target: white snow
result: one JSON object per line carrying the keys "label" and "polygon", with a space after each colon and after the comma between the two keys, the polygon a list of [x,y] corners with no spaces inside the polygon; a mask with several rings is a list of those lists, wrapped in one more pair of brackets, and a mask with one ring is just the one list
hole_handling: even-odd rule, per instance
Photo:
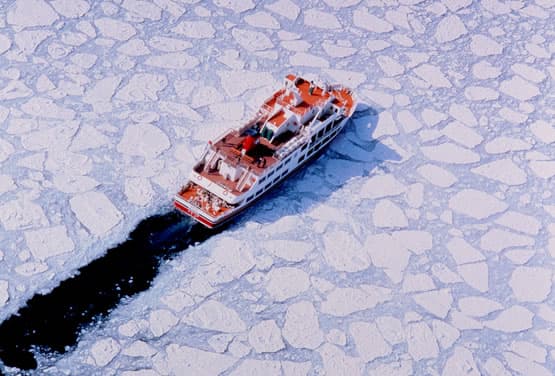
{"label": "white snow", "polygon": [[434,65],[428,64],[422,64],[413,70],[415,74],[423,80],[428,84],[434,87],[439,88],[450,88],[452,85],[448,78],[444,74],[439,67]]}
{"label": "white snow", "polygon": [[553,274],[548,268],[521,266],[515,269],[512,273],[508,283],[511,288],[516,299],[525,302],[541,302],[545,300],[551,292],[552,288],[552,280]]}
{"label": "white snow", "polygon": [[531,311],[524,307],[519,305],[515,305],[501,312],[496,318],[485,322],[486,326],[494,330],[508,333],[519,332],[531,328],[534,315]]}
{"label": "white snow", "polygon": [[519,76],[513,76],[511,79],[505,80],[501,82],[499,90],[503,93],[519,100],[524,101],[532,99],[540,94],[539,89],[533,84],[525,80]]}
{"label": "white snow", "polygon": [[418,361],[424,359],[432,359],[437,357],[439,353],[439,347],[431,329],[425,322],[417,322],[415,323],[409,323],[405,328],[408,351],[413,360]]}
{"label": "white snow", "polygon": [[327,263],[338,271],[355,272],[363,270],[370,266],[370,259],[359,241],[348,233],[341,231],[329,232],[324,235],[324,246],[323,255]]}
{"label": "white snow", "polygon": [[427,311],[440,318],[445,318],[450,310],[453,299],[451,293],[449,289],[443,289],[437,290],[424,292],[413,295],[413,298],[417,304],[423,308]]}
{"label": "white snow", "polygon": [[113,360],[116,355],[120,352],[120,345],[115,339],[111,338],[106,338],[98,340],[92,347],[91,350],[91,356],[93,357],[94,361],[97,366],[105,366]]}
{"label": "white snow", "polygon": [[208,300],[203,303],[186,317],[183,318],[183,321],[188,324],[196,327],[228,333],[242,332],[246,330],[246,326],[244,322],[240,317],[236,311],[215,300]]}
{"label": "white snow", "polygon": [[8,8],[6,19],[8,23],[22,28],[40,26],[50,26],[58,19],[58,15],[46,1],[42,0],[17,0],[13,5]]}
{"label": "white snow", "polygon": [[385,199],[379,201],[373,211],[372,215],[374,226],[382,228],[403,228],[408,226],[408,220],[405,214],[400,207],[390,200]]}
{"label": "white snow", "polygon": [[527,182],[527,175],[525,171],[519,167],[510,159],[500,159],[479,166],[475,168],[471,169],[472,172],[503,183],[511,186],[523,184]]}
{"label": "white snow", "polygon": [[370,285],[363,285],[358,288],[354,288],[350,287],[333,289],[326,297],[321,306],[321,312],[340,317],[346,316],[352,313],[372,308],[391,299],[391,290],[383,287]]}
{"label": "white snow", "polygon": [[479,56],[484,56],[497,55],[502,53],[503,49],[502,45],[501,45],[491,38],[487,36],[478,34],[479,35],[473,35],[471,39],[470,48],[473,54]]}
{"label": "white snow", "polygon": [[72,197],[69,202],[71,209],[77,218],[93,235],[100,236],[104,235],[114,227],[122,220],[123,216],[119,210],[115,206],[106,195],[100,192],[92,191],[80,194]]}
{"label": "white snow", "polygon": [[136,34],[136,30],[133,26],[126,22],[110,18],[101,18],[96,20],[95,20],[94,24],[98,29],[101,35],[110,38],[120,41],[127,41]]}
{"label": "white snow", "polygon": [[285,267],[279,268],[272,269],[268,275],[268,282],[266,286],[266,289],[269,295],[276,301],[281,302],[296,296],[307,290],[310,284],[308,274],[301,269],[289,267]]}
{"label": "white snow", "polygon": [[43,261],[51,257],[61,254],[73,251],[74,249],[74,243],[68,236],[66,227],[62,225],[49,228],[43,228],[36,230],[29,230],[24,233],[27,245],[30,251],[33,255],[35,259]]}
{"label": "white snow", "polygon": [[530,246],[534,244],[534,239],[531,237],[500,229],[494,228],[485,233],[480,239],[480,247],[485,250],[495,252],[499,252],[510,247],[519,247]]}
{"label": "white snow", "polygon": [[473,151],[449,142],[445,142],[434,146],[423,146],[419,148],[425,156],[432,161],[443,162],[453,164],[468,164],[478,162],[481,156]]}
{"label": "white snow", "polygon": [[319,325],[317,312],[311,302],[307,301],[300,301],[289,306],[285,316],[285,322],[282,330],[282,334],[285,340],[292,346],[296,348],[316,349],[323,342],[324,338],[323,333]]}
{"label": "white snow", "polygon": [[159,337],[165,334],[178,323],[178,319],[171,311],[163,309],[152,311],[149,316],[149,321],[150,329],[152,333],[155,337]]}
{"label": "white snow", "polygon": [[485,219],[497,213],[505,211],[508,206],[506,203],[485,192],[473,189],[463,189],[450,198],[449,203],[449,207],[456,212],[469,216],[476,219]]}
{"label": "white snow", "polygon": [[435,39],[440,43],[446,43],[455,40],[464,35],[469,31],[466,29],[465,25],[459,17],[455,14],[451,14],[441,19],[437,26],[435,33]]}
{"label": "white snow", "polygon": [[488,315],[491,313],[502,309],[503,307],[500,303],[484,297],[478,296],[467,296],[459,299],[458,304],[460,311],[466,315],[474,317],[483,317]]}
{"label": "white snow", "polygon": [[355,342],[356,350],[358,354],[364,362],[369,362],[377,358],[389,355],[392,351],[391,346],[387,343],[375,323],[359,322],[352,322],[349,327],[349,331]]}
{"label": "white snow", "polygon": [[249,332],[248,337],[249,342],[253,347],[257,353],[272,353],[283,349],[285,345],[282,339],[281,331],[274,320],[264,320],[252,327]]}
{"label": "white snow", "polygon": [[446,362],[442,372],[442,376],[479,376],[481,375],[475,361],[471,351],[461,346],[457,346],[451,356]]}

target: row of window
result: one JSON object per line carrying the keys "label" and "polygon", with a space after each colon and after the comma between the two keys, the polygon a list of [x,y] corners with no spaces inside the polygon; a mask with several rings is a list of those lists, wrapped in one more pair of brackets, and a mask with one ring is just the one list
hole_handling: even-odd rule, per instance
{"label": "row of window", "polygon": [[[263,188],[259,188],[255,193],[248,198],[247,197],[247,202],[249,202],[267,190],[273,185],[286,176],[289,171],[289,169],[285,169],[281,174],[281,175],[276,177],[272,182],[268,182]],[[263,178],[258,182],[261,183],[268,177],[269,178],[277,169],[273,171],[266,177]],[[278,169],[282,167],[284,166],[280,166]]]}

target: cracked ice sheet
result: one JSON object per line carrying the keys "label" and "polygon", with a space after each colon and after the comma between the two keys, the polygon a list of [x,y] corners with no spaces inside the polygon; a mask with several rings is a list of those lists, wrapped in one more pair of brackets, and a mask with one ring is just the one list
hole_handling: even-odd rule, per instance
{"label": "cracked ice sheet", "polygon": [[158,0],[103,2],[94,7],[81,0],[15,0],[0,11],[0,123],[0,321],[15,311],[36,292],[51,288],[86,262],[101,255],[108,246],[124,239],[140,218],[160,211],[185,178],[207,138],[248,117],[289,72],[350,84],[369,111],[362,108],[328,153],[238,221],[238,225],[179,256],[166,267],[149,290],[117,309],[103,327],[86,333],[76,349],[51,364],[42,358],[41,373],[154,375],[191,370],[234,375],[261,373],[293,375],[340,372],[371,375],[434,374],[548,374],[555,368],[553,287],[553,273],[547,266],[555,256],[553,178],[555,174],[553,94],[555,39],[549,31],[555,8],[548,0],[529,4],[515,2],[450,0],[430,4],[408,1],[369,6],[368,2],[326,0],[308,5],[296,0],[270,0],[258,7],[253,1],[219,0],[211,2]]}

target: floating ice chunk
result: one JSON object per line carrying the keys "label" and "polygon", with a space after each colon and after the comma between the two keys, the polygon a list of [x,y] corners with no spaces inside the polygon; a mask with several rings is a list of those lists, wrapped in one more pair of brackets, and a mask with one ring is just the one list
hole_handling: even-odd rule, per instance
{"label": "floating ice chunk", "polygon": [[382,228],[403,228],[408,226],[408,221],[406,216],[402,209],[394,203],[388,199],[384,199],[377,203],[372,215],[374,226]]}
{"label": "floating ice chunk", "polygon": [[15,25],[22,28],[40,26],[50,26],[58,19],[58,15],[46,1],[42,0],[17,0],[12,6],[8,7],[7,16],[7,20],[8,24]]}
{"label": "floating ice chunk", "polygon": [[530,125],[530,129],[537,139],[544,143],[549,144],[555,142],[555,127],[547,122],[543,120],[538,120]]}
{"label": "floating ice chunk", "polygon": [[435,285],[432,279],[428,275],[423,273],[417,274],[408,274],[404,276],[402,287],[402,292],[414,292],[429,291],[435,289]]}
{"label": "floating ice chunk", "polygon": [[391,346],[387,343],[375,323],[359,322],[354,322],[349,325],[349,331],[354,340],[357,351],[361,359],[365,362],[370,362],[377,358],[389,355],[392,351]]}
{"label": "floating ice chunk", "polygon": [[4,161],[9,158],[9,156],[13,154],[15,150],[11,143],[2,139],[0,139],[0,163]]}
{"label": "floating ice chunk", "polygon": [[384,72],[386,76],[390,76],[390,77],[399,75],[405,72],[405,68],[393,58],[386,56],[381,55],[376,58],[378,64],[383,72]]}
{"label": "floating ice chunk", "polygon": [[132,338],[140,332],[148,328],[148,321],[141,319],[133,319],[124,324],[120,325],[118,328],[118,332],[121,336]]}
{"label": "floating ice chunk", "polygon": [[539,160],[535,161],[531,161],[529,165],[531,170],[539,177],[545,179],[549,179],[555,176],[555,161],[542,161]]}
{"label": "floating ice chunk", "polygon": [[450,310],[453,299],[451,294],[450,289],[443,289],[437,290],[424,292],[416,294],[412,296],[416,303],[427,311],[440,318],[445,318]]}
{"label": "floating ice chunk", "polygon": [[520,168],[510,159],[502,159],[487,163],[475,168],[471,169],[472,172],[485,177],[502,182],[503,183],[511,186],[524,184],[528,180],[525,171]]}
{"label": "floating ice chunk", "polygon": [[289,0],[279,0],[270,4],[266,4],[265,7],[275,13],[276,13],[293,21],[296,20],[300,12],[299,6],[293,2]]}
{"label": "floating ice chunk", "polygon": [[295,303],[288,307],[285,317],[285,323],[282,330],[282,334],[289,344],[296,348],[305,348],[313,350],[320,346],[324,339],[324,335],[319,325],[317,312],[311,302],[307,301],[303,301]]}
{"label": "floating ice chunk", "polygon": [[465,97],[470,100],[475,101],[480,101],[480,102],[496,100],[499,98],[499,94],[497,90],[491,88],[480,86],[468,86],[465,90]]}
{"label": "floating ice chunk", "polygon": [[[354,55],[357,51],[357,49],[348,45],[340,45],[336,44],[332,41],[324,41],[322,45],[323,49],[329,56],[337,58],[342,58]],[[344,83],[347,87],[355,88],[355,86],[351,83],[347,81],[339,81]],[[354,76],[356,74],[365,76],[365,73],[352,72]],[[361,83],[365,81],[365,79],[363,79]]]}
{"label": "floating ice chunk", "polygon": [[0,280],[0,307],[3,307],[8,301],[10,297],[9,290],[9,282],[5,280]]}
{"label": "floating ice chunk", "polygon": [[195,310],[186,317],[182,318],[186,324],[205,329],[228,333],[242,332],[246,330],[246,325],[237,313],[236,311],[215,300],[208,300],[203,303]]}
{"label": "floating ice chunk", "polygon": [[405,336],[401,321],[395,317],[389,316],[380,316],[376,318],[376,323],[379,330],[387,342],[392,345],[400,344],[405,341]]}
{"label": "floating ice chunk", "polygon": [[137,33],[134,27],[128,23],[118,20],[110,18],[100,18],[94,21],[95,26],[99,29],[100,34],[108,38],[114,39],[120,41],[127,41]]}
{"label": "floating ice chunk", "polygon": [[432,331],[426,323],[422,322],[418,322],[414,323],[409,323],[405,329],[408,347],[408,351],[413,360],[418,361],[424,359],[436,358],[439,353],[439,348]]}
{"label": "floating ice chunk", "polygon": [[460,336],[460,331],[454,327],[440,320],[433,320],[431,324],[433,333],[440,345],[443,349],[447,349],[451,347],[457,340]]}
{"label": "floating ice chunk", "polygon": [[110,102],[114,94],[122,79],[121,77],[115,76],[110,76],[97,81],[93,87],[85,92],[82,100],[86,103],[91,104],[95,110],[99,112],[105,109],[109,110],[111,107]]}
{"label": "floating ice chunk", "polygon": [[284,348],[285,345],[282,339],[281,332],[274,320],[264,320],[252,327],[248,335],[249,344],[254,348],[257,353],[271,353],[276,352]]}
{"label": "floating ice chunk", "polygon": [[26,243],[34,257],[38,260],[43,261],[51,257],[61,254],[70,252],[74,250],[74,244],[67,234],[66,227],[62,225],[53,227],[27,231],[23,234],[25,235]]}
{"label": "floating ice chunk", "polygon": [[0,34],[0,55],[9,50],[12,44],[10,38],[2,34]]}
{"label": "floating ice chunk", "polygon": [[7,100],[28,97],[32,95],[33,91],[22,82],[20,81],[15,81],[13,80],[8,82],[6,86],[0,90],[0,100]]}
{"label": "floating ice chunk", "polygon": [[162,10],[157,5],[147,1],[139,0],[124,0],[121,6],[125,9],[143,18],[152,20],[156,21],[161,19]]}
{"label": "floating ice chunk", "polygon": [[391,299],[391,290],[383,287],[371,285],[363,285],[358,288],[336,288],[327,295],[321,306],[321,312],[335,316],[343,317],[352,313],[372,308]]}
{"label": "floating ice chunk", "polygon": [[416,131],[420,129],[422,125],[411,112],[407,110],[404,110],[399,112],[397,116],[397,120],[403,129],[407,133],[411,133]]}
{"label": "floating ice chunk", "polygon": [[370,265],[370,260],[367,254],[362,247],[358,240],[351,235],[343,231],[337,231],[333,232],[324,233],[324,246],[325,246],[323,254],[327,264],[339,271],[355,272],[367,269]]}
{"label": "floating ice chunk", "polygon": [[82,0],[55,0],[50,3],[58,13],[67,18],[77,18],[81,17],[87,13],[90,9],[90,5],[86,1]]}
{"label": "floating ice chunk", "polygon": [[217,73],[220,78],[220,82],[223,88],[228,95],[233,98],[239,96],[248,90],[260,88],[272,84],[274,80],[270,73],[265,72],[243,71],[231,71],[227,70],[225,71],[218,71]]}
{"label": "floating ice chunk", "polygon": [[[383,136],[396,135],[400,132],[399,131],[393,118],[392,112],[386,111],[380,114],[376,127],[372,136],[377,140]],[[392,103],[393,98],[386,93],[387,97],[382,97],[382,93],[378,92],[366,92],[369,99],[379,104],[385,104],[381,101],[387,101],[388,103],[391,98]],[[391,106],[391,104],[388,105]]]}
{"label": "floating ice chunk", "polygon": [[9,175],[1,174],[0,175],[0,195],[7,192],[14,190],[16,186],[13,180]]}
{"label": "floating ice chunk", "polygon": [[416,254],[421,254],[428,250],[432,248],[433,240],[432,235],[428,232],[424,231],[410,230],[402,230],[391,233],[394,240],[412,252]]}
{"label": "floating ice chunk", "polygon": [[481,237],[480,242],[480,247],[485,250],[495,252],[499,252],[507,248],[512,247],[519,247],[530,246],[534,244],[534,238],[499,229],[491,229],[485,234]]}
{"label": "floating ice chunk", "polygon": [[48,221],[44,214],[43,210],[40,206],[25,198],[22,198],[13,200],[3,203],[0,207],[0,222],[3,226],[5,230],[19,230],[24,228],[43,227],[47,225]]}
{"label": "floating ice chunk", "polygon": [[361,359],[348,356],[340,349],[333,345],[327,343],[317,350],[323,361],[324,372],[328,375],[345,375],[356,376],[363,375],[364,363]]}
{"label": "floating ice chunk", "polygon": [[16,273],[25,277],[30,277],[35,275],[40,274],[48,270],[49,268],[47,264],[42,262],[27,262],[22,264],[15,267],[15,271]]}
{"label": "floating ice chunk", "polygon": [[91,149],[93,149],[107,145],[111,143],[110,139],[102,133],[100,132],[93,126],[86,124],[79,128],[79,132],[77,134],[73,139],[70,149],[72,152],[76,152]]}
{"label": "floating ice chunk", "polygon": [[203,86],[196,91],[191,103],[191,107],[196,109],[197,108],[212,104],[221,101],[223,97],[219,90],[211,86]]}
{"label": "floating ice chunk", "polygon": [[329,68],[329,61],[322,57],[307,53],[303,52],[300,52],[290,56],[289,61],[291,65],[298,66],[302,66],[324,68]]}
{"label": "floating ice chunk", "polygon": [[148,124],[130,124],[125,130],[122,138],[117,146],[117,150],[121,153],[133,156],[141,156],[145,158],[154,158],[170,147],[170,143],[168,138],[164,132],[154,125]]}
{"label": "floating ice chunk", "polygon": [[268,282],[266,286],[266,289],[269,294],[275,301],[282,302],[291,298],[297,296],[308,289],[310,285],[308,274],[301,269],[289,267],[285,267],[272,269],[268,275]]}
{"label": "floating ice chunk", "polygon": [[303,11],[304,17],[304,23],[306,26],[319,28],[330,29],[337,29],[341,28],[341,24],[337,18],[333,13],[324,12],[317,9],[308,9]]}
{"label": "floating ice chunk", "polygon": [[450,81],[447,78],[441,71],[440,67],[426,63],[419,66],[414,69],[414,73],[419,77],[430,85],[434,87],[443,88],[449,88],[452,86]]}
{"label": "floating ice chunk", "polygon": [[516,299],[523,302],[543,302],[551,292],[552,286],[552,272],[546,268],[521,266],[514,270],[509,281],[509,285],[511,288]]}
{"label": "floating ice chunk", "polygon": [[499,115],[504,119],[513,124],[521,124],[525,122],[528,118],[528,116],[527,115],[509,108],[507,107],[502,107],[499,111]]}
{"label": "floating ice chunk", "polygon": [[552,376],[552,369],[551,371],[540,365],[530,360],[521,357],[510,352],[504,352],[503,355],[509,367],[518,373],[523,374],[527,374],[537,376]]}
{"label": "floating ice chunk", "polygon": [[449,171],[432,164],[426,164],[417,168],[418,173],[432,184],[442,188],[446,188],[451,186],[459,180]]}
{"label": "floating ice chunk", "polygon": [[458,274],[455,273],[451,270],[445,265],[440,263],[436,263],[432,265],[431,271],[433,275],[437,278],[443,283],[446,284],[457,283],[462,281]]}
{"label": "floating ice chunk", "polygon": [[66,120],[70,120],[75,117],[75,113],[73,110],[62,107],[54,103],[51,99],[38,97],[34,97],[29,100],[21,106],[22,111],[30,115],[40,118],[48,118]]}
{"label": "floating ice chunk", "polygon": [[237,13],[242,13],[248,10],[255,8],[256,4],[251,0],[213,0],[213,2],[216,6],[229,9]]}
{"label": "floating ice chunk", "polygon": [[204,21],[182,21],[182,22],[173,28],[172,27],[172,32],[181,35],[183,35],[189,38],[199,39],[212,38],[215,34],[215,30],[211,23]]}
{"label": "floating ice chunk", "polygon": [[414,375],[414,371],[412,365],[412,360],[407,360],[402,359],[400,360],[396,360],[390,363],[379,364],[374,368],[367,370],[367,375],[372,376],[409,376]]}
{"label": "floating ice chunk", "polygon": [[510,349],[517,354],[532,361],[540,363],[546,363],[547,352],[545,349],[530,342],[524,341],[513,341],[510,346]]}
{"label": "floating ice chunk", "polygon": [[103,367],[110,363],[120,351],[121,348],[119,343],[115,339],[111,338],[104,338],[95,342],[91,348],[90,352],[96,366]]}
{"label": "floating ice chunk", "polygon": [[153,361],[154,369],[161,374],[182,374],[184,369],[192,375],[215,375],[223,373],[239,360],[233,357],[201,350],[186,346],[180,346],[177,344],[170,344],[165,349],[165,354],[159,353],[154,357]]}
{"label": "floating ice chunk", "polygon": [[421,146],[420,149],[426,157],[434,161],[456,164],[466,164],[478,162],[480,159],[480,155],[468,149],[464,148],[452,143],[447,142],[432,146]]}
{"label": "floating ice chunk", "polygon": [[366,8],[356,8],[353,13],[353,21],[354,25],[365,30],[376,33],[388,33],[394,29],[392,25],[388,22],[370,13],[370,11]]}
{"label": "floating ice chunk", "polygon": [[535,68],[529,65],[524,64],[520,63],[516,63],[511,66],[511,70],[515,73],[524,78],[534,83],[538,84],[544,81],[547,75],[542,71]]}
{"label": "floating ice chunk", "polygon": [[101,236],[105,234],[118,224],[124,216],[121,213],[108,198],[104,193],[92,191],[76,195],[70,199],[70,206],[77,219],[93,234],[97,236]]}
{"label": "floating ice chunk", "polygon": [[458,302],[459,310],[466,315],[474,317],[483,317],[488,315],[491,313],[502,309],[503,307],[500,303],[484,297],[478,296],[471,296],[467,297],[459,298]]}
{"label": "floating ice chunk", "polygon": [[381,51],[391,46],[391,44],[386,41],[382,40],[369,40],[366,44],[367,48],[372,52],[376,52]]}
{"label": "floating ice chunk", "polygon": [[154,56],[150,56],[145,60],[145,64],[150,66],[168,69],[189,70],[194,68],[199,65],[200,62],[198,58],[190,55],[184,52],[175,52]]}
{"label": "floating ice chunk", "polygon": [[[483,366],[484,370],[489,373],[488,374],[488,375],[503,376],[511,376],[511,375],[506,369],[503,365],[498,359],[492,357],[487,360]],[[488,0],[491,1],[498,1],[496,0]]]}
{"label": "floating ice chunk", "polygon": [[455,103],[450,106],[449,110],[449,114],[454,118],[464,124],[470,127],[475,127],[478,125],[478,121],[472,111],[467,107],[463,105],[457,104]]}
{"label": "floating ice chunk", "polygon": [[501,69],[497,68],[487,61],[483,60],[472,66],[472,73],[475,78],[483,80],[500,77],[499,76],[501,73]]}
{"label": "floating ice chunk", "polygon": [[411,254],[403,245],[390,235],[385,233],[383,234],[371,235],[367,237],[364,247],[368,253],[374,265],[380,268],[384,268],[384,271],[393,282],[397,283],[401,282],[403,272],[408,264],[409,259]]}
{"label": "floating ice chunk", "polygon": [[314,249],[314,245],[311,243],[303,241],[289,240],[268,240],[263,243],[263,247],[275,256],[279,257],[288,261],[297,262],[304,260],[309,253]]}
{"label": "floating ice chunk", "polygon": [[542,227],[541,222],[534,217],[527,215],[514,211],[509,211],[505,213],[495,221],[496,223],[510,228],[516,231],[522,232],[526,233],[530,235],[537,235]]}
{"label": "floating ice chunk", "polygon": [[435,32],[435,36],[436,40],[440,43],[444,43],[452,41],[457,39],[468,32],[464,24],[461,20],[457,15],[451,14],[441,19],[441,21],[439,22]]}
{"label": "floating ice chunk", "polygon": [[255,13],[247,15],[244,19],[246,23],[252,26],[264,29],[280,29],[280,23],[270,14],[264,11],[260,11]]}
{"label": "floating ice chunk", "polygon": [[361,188],[359,192],[359,197],[372,199],[376,199],[385,197],[396,196],[405,192],[406,188],[403,184],[398,181],[392,174],[385,174],[383,175],[375,175],[368,179]]}
{"label": "floating ice chunk", "polygon": [[479,34],[477,35],[473,35],[470,45],[470,48],[473,54],[477,56],[485,56],[496,55],[501,54],[503,50],[503,46],[491,38],[484,35]]}
{"label": "floating ice chunk", "polygon": [[449,358],[446,362],[442,372],[442,376],[480,376],[481,374],[477,366],[471,351],[461,346],[457,346],[454,350],[453,354]]}
{"label": "floating ice chunk", "polygon": [[459,238],[452,238],[447,244],[447,248],[457,264],[459,265],[464,264],[476,262],[485,260],[483,254],[473,247],[463,239]]}
{"label": "floating ice chunk", "polygon": [[[160,51],[165,52],[177,52],[185,50],[193,46],[191,42],[181,39],[160,36],[156,36],[148,40],[148,44],[152,47]],[[143,53],[149,53],[149,49],[145,47],[141,47],[142,50],[144,50]],[[137,40],[143,42],[142,40]]]}
{"label": "floating ice chunk", "polygon": [[280,362],[278,361],[266,360],[246,359],[228,375],[233,376],[248,376],[257,375],[276,376],[280,376],[282,375]]}
{"label": "floating ice chunk", "polygon": [[485,149],[487,153],[492,154],[503,154],[510,151],[514,151],[529,150],[532,146],[528,143],[526,141],[515,138],[501,136],[492,140],[485,145]]}
{"label": "floating ice chunk", "polygon": [[273,44],[269,37],[267,37],[264,33],[256,31],[237,28],[234,28],[231,33],[235,41],[244,48],[249,51],[255,52],[256,51],[263,51],[273,47]]}
{"label": "floating ice chunk", "polygon": [[133,342],[124,349],[122,350],[122,354],[128,356],[132,357],[145,358],[149,358],[153,356],[153,355],[157,353],[156,349],[145,342],[140,340],[138,340]]}
{"label": "floating ice chunk", "polygon": [[477,263],[460,265],[457,267],[457,271],[468,285],[476,289],[481,292],[486,292],[489,288],[489,273],[488,264],[485,262],[479,262]]}
{"label": "floating ice chunk", "polygon": [[178,323],[178,319],[171,311],[164,309],[153,310],[149,315],[149,321],[150,329],[154,337],[159,337],[165,334]]}
{"label": "floating ice chunk", "polygon": [[168,82],[166,75],[145,73],[138,73],[133,75],[125,87],[118,91],[115,98],[127,103],[134,102],[153,101],[158,99],[158,92],[162,91],[167,86]]}
{"label": "floating ice chunk", "polygon": [[505,202],[501,201],[495,197],[485,192],[473,189],[463,189],[450,198],[449,203],[449,208],[455,211],[476,219],[484,219],[489,217],[494,214],[505,211],[508,206]]}
{"label": "floating ice chunk", "polygon": [[118,52],[130,56],[134,57],[148,55],[150,51],[142,39],[132,39],[118,47]]}
{"label": "floating ice chunk", "polygon": [[526,101],[531,99],[541,94],[538,87],[528,81],[527,81],[519,76],[513,76],[511,79],[505,80],[501,82],[500,87],[501,92],[522,101]]}
{"label": "floating ice chunk", "polygon": [[356,71],[337,69],[324,69],[324,72],[333,79],[338,82],[341,82],[352,89],[356,88],[366,81],[367,77],[365,73]]}
{"label": "floating ice chunk", "polygon": [[532,321],[534,314],[526,308],[522,306],[515,305],[503,311],[493,320],[485,321],[485,325],[491,329],[508,333],[515,333],[532,328]]}
{"label": "floating ice chunk", "polygon": [[468,128],[456,121],[454,121],[445,126],[441,131],[444,135],[456,142],[464,146],[469,148],[473,148],[478,145],[483,141],[483,137],[478,133],[473,130]]}

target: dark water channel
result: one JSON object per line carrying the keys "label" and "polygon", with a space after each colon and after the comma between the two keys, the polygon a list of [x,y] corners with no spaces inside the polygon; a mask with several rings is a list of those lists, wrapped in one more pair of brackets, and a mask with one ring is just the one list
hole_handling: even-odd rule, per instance
{"label": "dark water channel", "polygon": [[79,269],[76,275],[64,281],[57,287],[45,295],[36,295],[16,313],[0,324],[0,358],[5,366],[28,370],[34,369],[38,366],[33,352],[62,354],[76,344],[81,331],[106,317],[118,304],[123,298],[132,296],[149,288],[162,262],[191,245],[205,240],[214,232],[173,211],[165,214],[156,215],[143,220],[131,233],[128,240],[108,250],[104,256]]}

